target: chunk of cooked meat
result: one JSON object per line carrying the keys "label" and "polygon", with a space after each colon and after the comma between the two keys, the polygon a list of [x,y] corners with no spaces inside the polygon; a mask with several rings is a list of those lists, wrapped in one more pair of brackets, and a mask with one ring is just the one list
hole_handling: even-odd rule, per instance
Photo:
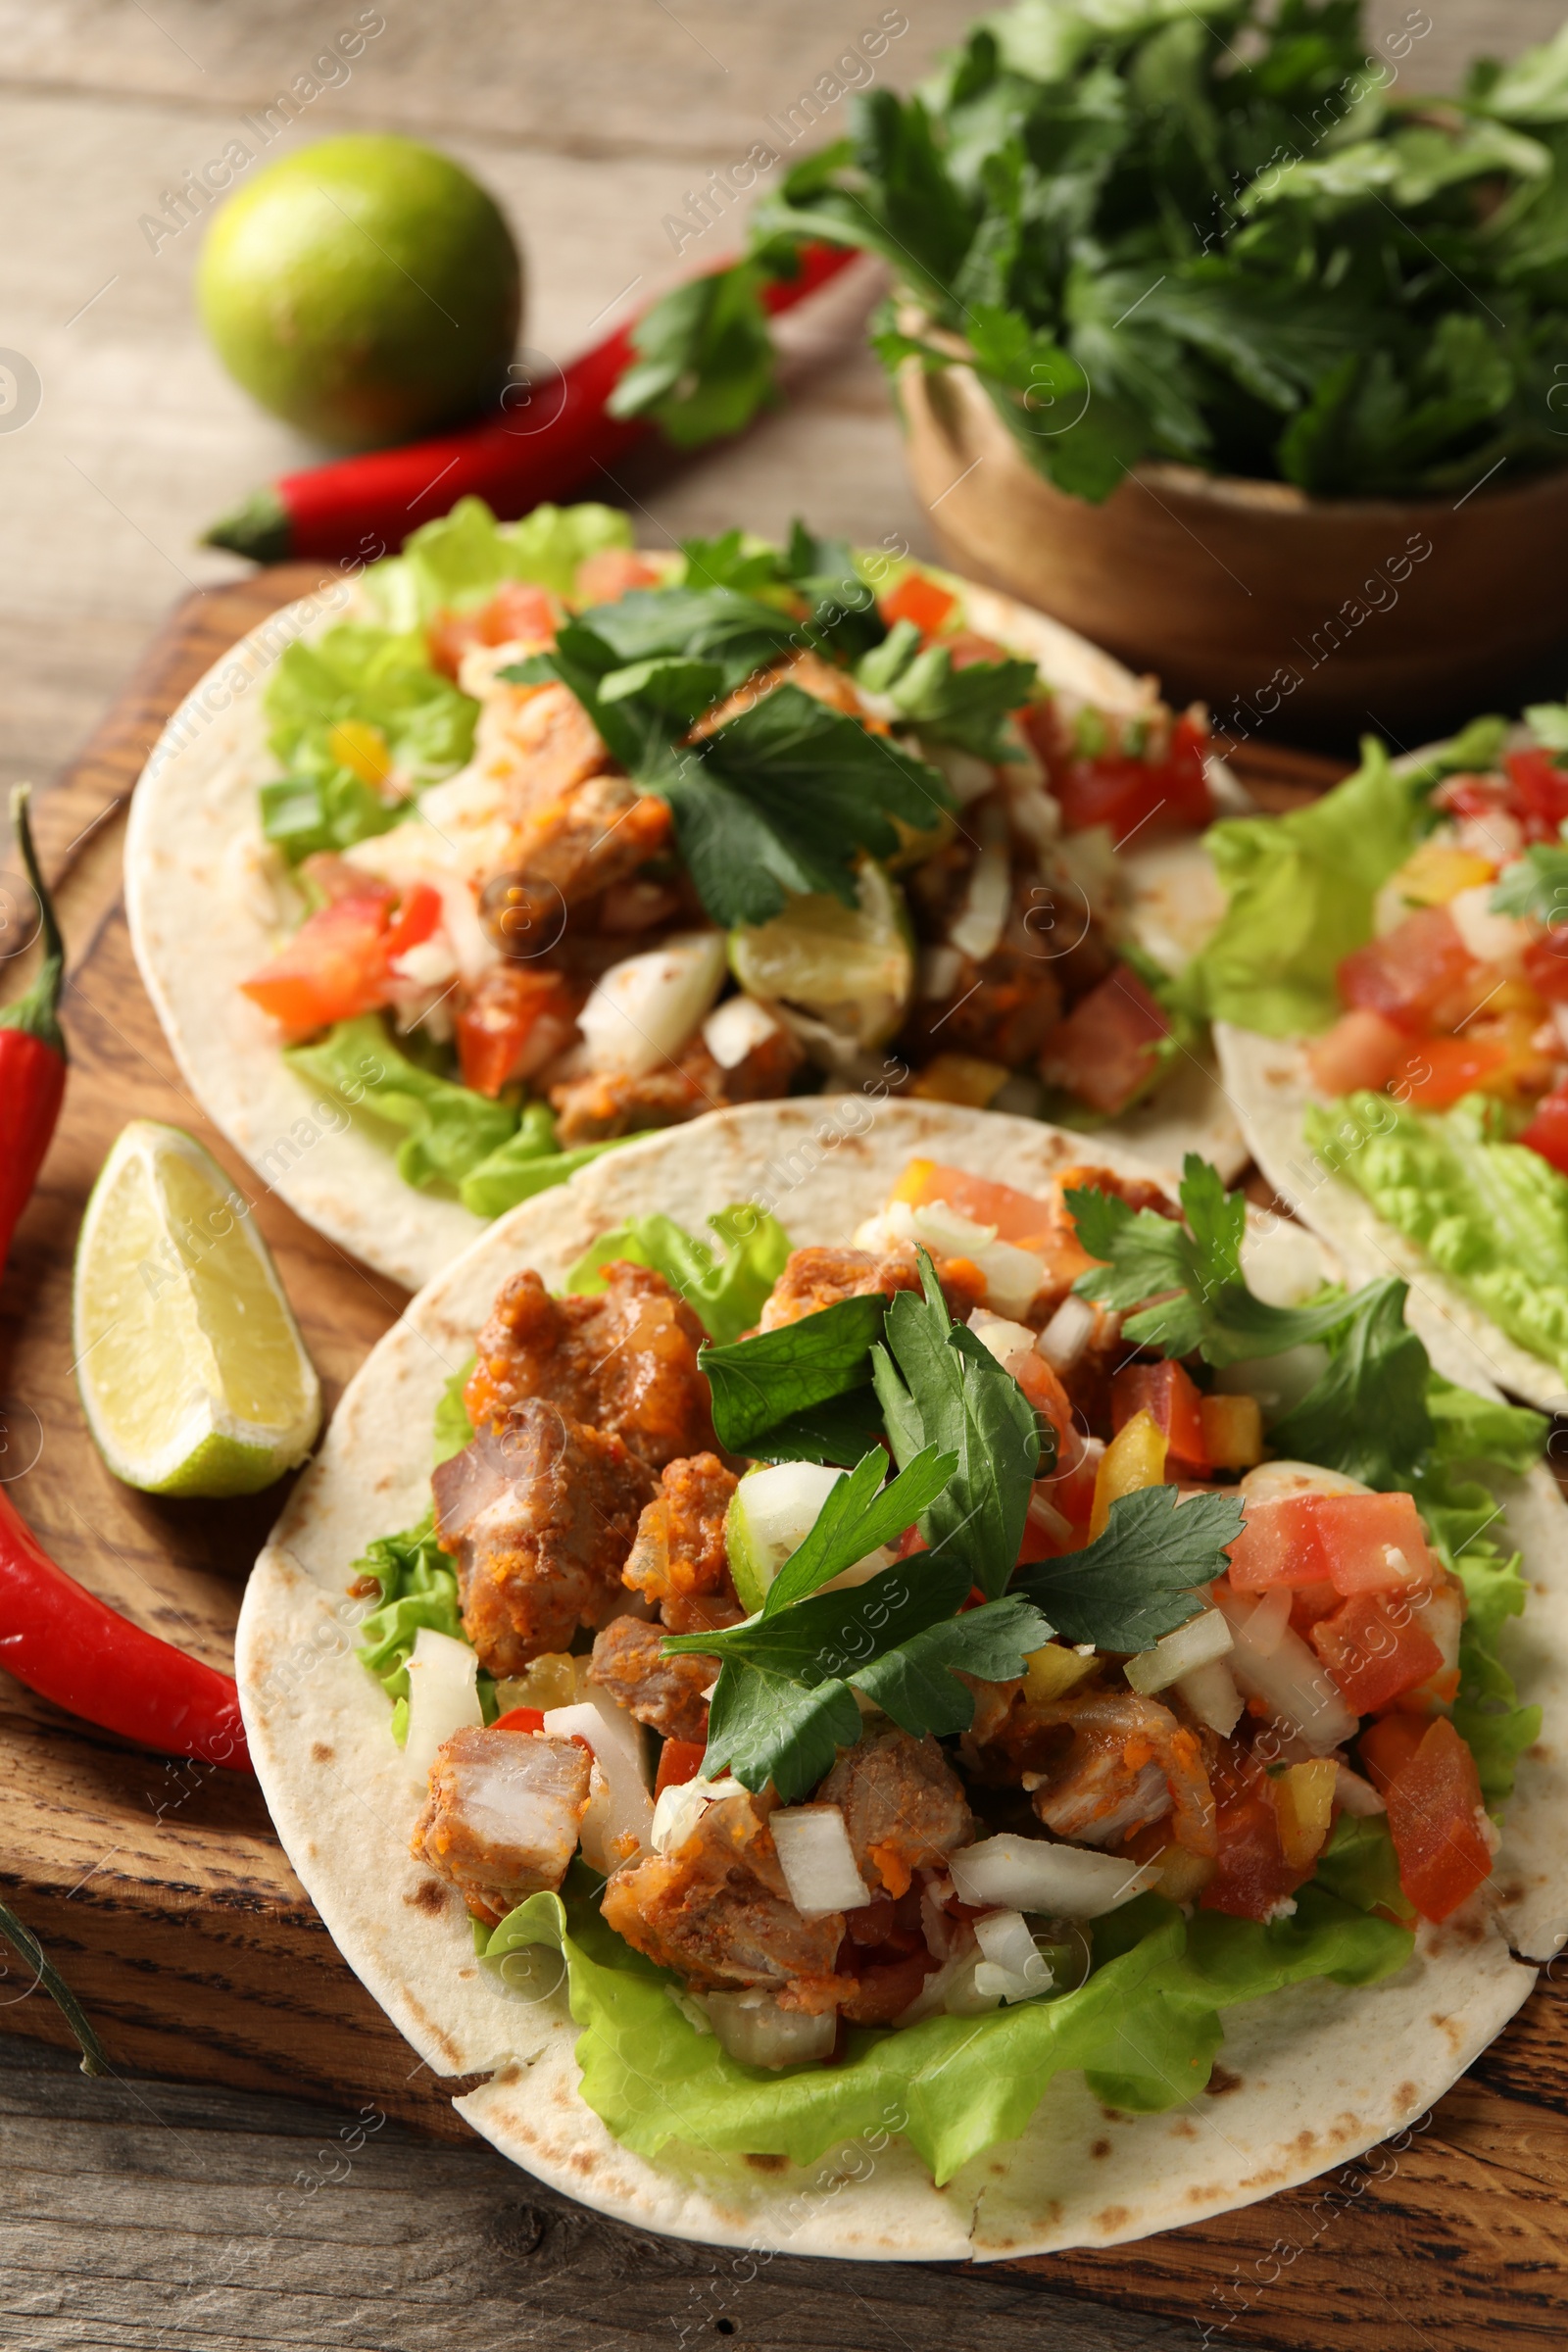
{"label": "chunk of cooked meat", "polygon": [[691,1040],[678,1057],[641,1076],[606,1070],[564,1081],[549,1090],[561,1145],[565,1148],[682,1123],[716,1108],[782,1097],[805,1052],[781,1026],[728,1069],[716,1062],[700,1036]]}
{"label": "chunk of cooked meat", "polygon": [[834,1976],[834,1962],[846,1924],[840,1911],[807,1921],[790,1900],[763,1813],[755,1798],[741,1793],[706,1807],[695,1830],[679,1850],[616,1870],[604,1890],[603,1917],[624,1939],[659,1965],[672,1969],[700,1990],[759,1985],[778,1995],[785,2004],[814,2011],[830,2007],[852,1987]]}
{"label": "chunk of cooked meat", "polygon": [[706,1452],[667,1464],[662,1475],[660,1494],[644,1508],[631,1553],[623,1571],[623,1583],[657,1604],[665,1627],[682,1634],[738,1623],[744,1616],[732,1580],[724,1541],[725,1515],[739,1480],[713,1453]]}
{"label": "chunk of cooked meat", "polygon": [[[902,1244],[882,1254],[846,1247],[808,1247],[792,1252],[762,1311],[759,1328],[764,1331],[776,1329],[849,1298],[882,1293],[890,1298],[903,1289],[919,1293],[921,1285],[917,1254],[913,1245]],[[984,1277],[965,1259],[936,1260],[936,1269],[949,1309],[957,1318],[965,1321],[984,1295]]]}
{"label": "chunk of cooked meat", "polygon": [[597,1295],[553,1297],[532,1269],[506,1282],[477,1340],[476,1364],[464,1395],[474,1427],[498,1421],[519,1399],[539,1396],[559,1406],[565,1415],[618,1438],[653,1469],[714,1445],[708,1387],[696,1359],[706,1335],[696,1316],[658,1271],[617,1260],[606,1269],[606,1289]]}
{"label": "chunk of cooked meat", "polygon": [[1131,1692],[1092,1689],[1050,1702],[1030,1702],[1021,1683],[992,1687],[999,1696],[988,1706],[977,1705],[976,1720],[963,1743],[964,1758],[986,1779],[1028,1788],[1036,1815],[1056,1835],[1077,1843],[1111,1847],[1142,1827],[1171,1814],[1173,1835],[1194,1852],[1210,1856],[1215,1852],[1214,1801],[1201,1741],[1162,1703]]}
{"label": "chunk of cooked meat", "polygon": [[563,974],[538,964],[506,960],[491,966],[476,983],[457,1018],[460,1062],[465,1085],[494,1099],[507,1087],[528,1079],[567,1048],[576,1036],[576,1016],[583,999]]}
{"label": "chunk of cooked meat", "polygon": [[585,778],[609,768],[610,755],[581,703],[564,684],[555,682],[537,686],[498,684],[482,703],[475,729],[474,761],[486,774],[504,779],[513,789],[510,797],[518,819],[535,804],[549,801]]}
{"label": "chunk of cooked meat", "polygon": [[702,1744],[707,1740],[708,1706],[705,1694],[718,1675],[718,1658],[694,1655],[663,1656],[662,1649],[662,1634],[658,1627],[627,1615],[615,1618],[596,1636],[589,1677],[634,1717],[666,1738]]}
{"label": "chunk of cooked meat", "polygon": [[857,1862],[870,1889],[898,1898],[906,1892],[917,1868],[940,1865],[953,1850],[973,1840],[974,1825],[961,1783],[934,1739],[896,1730],[865,1737],[842,1754],[815,1792],[815,1801],[841,1807]]}
{"label": "chunk of cooked meat", "polygon": [[566,908],[577,907],[627,877],[667,845],[671,821],[668,804],[657,796],[642,794],[622,777],[593,773],[554,797],[532,805],[513,836],[510,869],[486,885],[480,908],[499,945],[515,956],[532,957],[558,944]]}
{"label": "chunk of cooked meat", "polygon": [[457,1888],[470,1911],[494,1924],[533,1891],[558,1890],[575,1848],[590,1790],[591,1752],[581,1740],[493,1729],[464,1728],[442,1742],[430,1771],[428,1798],[415,1829],[410,1850]]}
{"label": "chunk of cooked meat", "polygon": [[640,1510],[656,1489],[652,1473],[618,1437],[588,1426],[542,1398],[524,1398],[482,1426],[470,1446],[436,1468],[432,1480],[437,1540],[456,1560],[464,1626],[486,1669],[499,1676],[520,1673],[535,1655],[566,1649],[578,1628],[602,1627],[624,1604],[620,1574],[634,1539]]}
{"label": "chunk of cooked meat", "polygon": [[688,733],[691,743],[703,740],[787,684],[793,686],[829,708],[856,718],[875,732],[887,732],[886,720],[871,720],[849,674],[810,650],[801,649],[755,672],[742,685],[701,716]]}

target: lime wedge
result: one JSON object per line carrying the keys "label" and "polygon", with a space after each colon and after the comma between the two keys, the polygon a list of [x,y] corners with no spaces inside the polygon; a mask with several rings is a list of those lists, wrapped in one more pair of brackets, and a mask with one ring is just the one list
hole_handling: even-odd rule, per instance
{"label": "lime wedge", "polygon": [[117,1478],[149,1493],[217,1497],[259,1492],[307,1455],[320,1424],[320,1391],[269,1252],[244,1200],[206,1150],[177,1128],[140,1119],[127,1125],[112,1149],[89,1200],[77,1246],[74,1282],[74,1342],[79,1390],[91,1433]]}
{"label": "lime wedge", "polygon": [[745,992],[769,1004],[817,1057],[834,1063],[884,1043],[900,1028],[915,978],[913,939],[902,893],[881,867],[867,858],[858,868],[858,905],[852,908],[828,894],[794,897],[782,912],[763,925],[737,927],[730,935],[730,966]]}

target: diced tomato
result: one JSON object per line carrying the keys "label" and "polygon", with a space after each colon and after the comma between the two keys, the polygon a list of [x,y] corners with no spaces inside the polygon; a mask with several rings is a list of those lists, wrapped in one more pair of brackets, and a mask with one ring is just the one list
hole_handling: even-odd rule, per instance
{"label": "diced tomato", "polygon": [[918,571],[911,568],[879,603],[880,613],[890,628],[903,619],[907,619],[927,635],[938,630],[955,610],[956,597]]}
{"label": "diced tomato", "polygon": [[1213,1467],[1204,1440],[1200,1393],[1183,1367],[1175,1361],[1127,1364],[1115,1373],[1112,1383],[1111,1405],[1113,1431],[1118,1432],[1139,1410],[1147,1410],[1167,1441],[1168,1476],[1208,1478]]}
{"label": "diced tomato", "polygon": [[1349,1707],[1360,1716],[1387,1706],[1442,1668],[1443,1655],[1434,1640],[1417,1624],[1407,1601],[1390,1601],[1379,1593],[1365,1592],[1352,1595],[1311,1628],[1309,1639]]}
{"label": "diced tomato", "polygon": [[1213,808],[1204,769],[1209,733],[1201,721],[1190,712],[1173,721],[1166,758],[1155,762],[1119,752],[1072,761],[1053,779],[1065,829],[1070,832],[1098,824],[1107,825],[1118,844],[1149,822],[1202,827],[1211,820]]}
{"label": "diced tomato", "polygon": [[1094,1109],[1111,1116],[1123,1109],[1150,1081],[1157,1066],[1157,1046],[1169,1033],[1169,1018],[1146,985],[1129,966],[1119,963],[1052,1032],[1041,1054],[1040,1069],[1049,1082],[1065,1088]]}
{"label": "diced tomato", "polygon": [[1406,1494],[1336,1494],[1303,1493],[1247,1504],[1244,1531],[1230,1548],[1230,1583],[1237,1592],[1261,1592],[1278,1586],[1300,1587],[1328,1580],[1342,1596],[1368,1592],[1407,1591],[1430,1583],[1436,1570],[1413,1499]]}
{"label": "diced tomato", "polygon": [[488,971],[457,1017],[457,1038],[463,1084],[494,1100],[508,1085],[526,1078],[564,1049],[575,1029],[576,999],[564,975],[530,964],[504,962]]}
{"label": "diced tomato", "polygon": [[1313,1625],[1342,1606],[1342,1597],[1331,1582],[1324,1580],[1292,1589],[1291,1623],[1293,1631],[1309,1636]]}
{"label": "diced tomato", "polygon": [[578,566],[575,582],[575,602],[582,609],[618,600],[632,589],[659,586],[664,576],[660,568],[631,550],[612,548],[597,551],[586,557]]}
{"label": "diced tomato", "polygon": [[1517,1140],[1541,1155],[1561,1173],[1568,1175],[1568,1090],[1544,1098],[1538,1105],[1534,1116]]}
{"label": "diced tomato", "polygon": [[386,931],[384,945],[388,964],[409,950],[428,940],[439,926],[443,915],[443,900],[440,892],[430,884],[416,881],[407,892]]}
{"label": "diced tomato", "polygon": [[[1391,1024],[1415,1036],[1437,1026],[1454,1026],[1473,1006],[1464,990],[1477,968],[1446,907],[1419,908],[1395,929],[1342,959],[1338,972],[1339,994],[1348,1007],[1376,1012]],[[1456,1002],[1460,1007],[1446,1025],[1440,1016]]]}
{"label": "diced tomato", "polygon": [[1353,1008],[1308,1046],[1307,1058],[1312,1081],[1323,1094],[1338,1096],[1360,1090],[1381,1091],[1411,1055],[1411,1039],[1375,1010]]}
{"label": "diced tomato", "polygon": [[1036,1246],[1051,1233],[1054,1220],[1050,1206],[1035,1197],[946,1164],[919,1158],[908,1161],[889,1198],[915,1206],[941,1201],[976,1222],[995,1226],[999,1238],[1025,1248]]}
{"label": "diced tomato", "polygon": [[1076,1540],[1076,1547],[1085,1543],[1092,1518],[1100,1462],[1106,1448],[1099,1439],[1087,1439],[1076,1429],[1069,1437],[1059,1458],[1059,1467],[1039,1485],[1052,1506],[1069,1522]]}
{"label": "diced tomato", "polygon": [[1509,752],[1502,761],[1509,780],[1508,802],[1513,812],[1521,819],[1528,841],[1557,842],[1561,823],[1568,815],[1568,769],[1559,766],[1551,753],[1538,746]]}
{"label": "diced tomato", "polygon": [[1532,941],[1523,954],[1523,976],[1537,994],[1549,1004],[1568,1002],[1568,904],[1564,904],[1560,921],[1555,918],[1544,937]]}
{"label": "diced tomato", "polygon": [[1385,1792],[1390,1830],[1398,1861],[1401,1888],[1423,1917],[1436,1923],[1447,1918],[1491,1875],[1492,1851],[1476,1765],[1469,1749],[1446,1716],[1434,1717],[1414,1753],[1389,1783]]}
{"label": "diced tomato", "polygon": [[656,1798],[665,1788],[686,1784],[699,1775],[706,1751],[704,1743],[667,1739],[661,1752],[656,1779],[655,1790]]}
{"label": "diced tomato", "polygon": [[1356,1743],[1363,1773],[1386,1799],[1390,1786],[1415,1754],[1428,1727],[1423,1719],[1411,1714],[1395,1712],[1363,1725]]}
{"label": "diced tomato", "polygon": [[1411,1054],[1401,1091],[1405,1099],[1422,1107],[1439,1110],[1450,1106],[1465,1095],[1500,1078],[1512,1059],[1507,1044],[1494,1037],[1456,1036],[1425,1038],[1417,1052]]}
{"label": "diced tomato", "polygon": [[387,1000],[387,943],[390,895],[375,898],[344,897],[314,912],[275,956],[240,985],[243,993],[291,1036],[302,1036],[380,1006]]}
{"label": "diced tomato", "polygon": [[432,667],[456,680],[464,654],[474,645],[496,646],[518,640],[533,643],[552,643],[556,633],[555,612],[549,595],[540,587],[509,580],[484,607],[466,612],[439,612],[427,625],[426,638]]}
{"label": "diced tomato", "polygon": [[1198,1899],[1201,1907],[1255,1921],[1266,1920],[1311,1874],[1315,1860],[1296,1868],[1286,1860],[1281,1844],[1278,1819],[1266,1780],[1260,1775],[1220,1796],[1216,1810],[1217,1858],[1215,1872]]}
{"label": "diced tomato", "polygon": [[519,1706],[511,1709],[499,1716],[490,1728],[512,1732],[534,1734],[541,1733],[544,1728],[543,1711],[527,1706]]}
{"label": "diced tomato", "polygon": [[1032,1348],[1008,1359],[1008,1366],[1029,1401],[1055,1430],[1059,1453],[1064,1457],[1074,1427],[1073,1407],[1065,1390],[1055,1371]]}

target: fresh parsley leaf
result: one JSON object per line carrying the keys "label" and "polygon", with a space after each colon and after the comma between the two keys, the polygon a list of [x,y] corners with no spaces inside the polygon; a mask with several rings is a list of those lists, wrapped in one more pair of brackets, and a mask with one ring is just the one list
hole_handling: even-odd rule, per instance
{"label": "fresh parsley leaf", "polygon": [[869,1383],[782,1419],[752,1437],[745,1450],[755,1459],[770,1462],[800,1460],[853,1468],[870,1445],[884,1439],[881,1405],[872,1387]]}
{"label": "fresh parsley leaf", "polygon": [[1518,860],[1504,868],[1494,889],[1490,903],[1493,911],[1516,917],[1532,919],[1545,926],[1560,929],[1568,920],[1568,845],[1533,844]]}
{"label": "fresh parsley leaf", "polygon": [[1179,1505],[1175,1486],[1161,1485],[1137,1491],[1113,1500],[1104,1534],[1082,1549],[1018,1569],[1013,1588],[1037,1606],[1055,1632],[1071,1642],[1091,1642],[1098,1648],[1126,1653],[1145,1649],[1193,1616],[1201,1604],[1196,1592],[1228,1569],[1227,1547],[1243,1531],[1243,1510],[1239,1495],[1199,1494]]}
{"label": "fresh parsley leaf", "polygon": [[1283,1457],[1307,1460],[1355,1478],[1383,1492],[1408,1488],[1434,1442],[1434,1428],[1426,1397],[1430,1367],[1425,1348],[1403,1319],[1408,1284],[1392,1277],[1368,1286],[1350,1300],[1327,1369],[1303,1399],[1271,1431],[1271,1445]]}
{"label": "fresh parsley leaf", "polygon": [[681,551],[686,561],[685,584],[691,587],[725,587],[744,594],[778,585],[783,575],[778,552],[768,544],[747,551],[744,532],[737,526],[713,539],[691,538],[682,542]]}
{"label": "fresh parsley leaf", "polygon": [[1308,1341],[1322,1340],[1346,1322],[1351,1307],[1343,1297],[1301,1308],[1276,1308],[1253,1297],[1243,1276],[1239,1248],[1246,1230],[1246,1198],[1239,1192],[1228,1196],[1216,1168],[1189,1152],[1179,1193],[1185,1224],[1145,1208],[1135,1212],[1117,1196],[1077,1189],[1064,1196],[1084,1249],[1102,1262],[1077,1278],[1075,1291],[1126,1314],[1123,1336],[1135,1346],[1160,1348],[1169,1357],[1199,1351],[1216,1367],[1275,1353]]}
{"label": "fresh parsley leaf", "polygon": [[705,1777],[714,1780],[727,1770],[748,1788],[760,1793],[772,1780],[784,1804],[792,1803],[808,1792],[832,1767],[840,1747],[855,1744],[860,1734],[860,1715],[852,1690],[837,1677],[808,1685],[750,1663],[728,1658],[722,1666],[710,1707],[708,1741],[702,1769]]}
{"label": "fresh parsley leaf", "polygon": [[605,674],[597,688],[602,702],[615,703],[638,699],[652,703],[660,711],[688,725],[718,698],[723,688],[723,672],[718,662],[662,656],[635,662]]}
{"label": "fresh parsley leaf", "polygon": [[750,260],[686,281],[662,298],[633,326],[630,337],[638,358],[617,382],[607,406],[614,416],[651,416],[676,447],[691,448],[712,438],[739,431],[760,408],[775,398],[773,351],[760,292],[765,272]]}
{"label": "fresh parsley leaf", "polygon": [[808,1536],[776,1575],[768,1589],[761,1613],[764,1619],[804,1598],[879,1548],[897,1540],[945,1487],[956,1465],[956,1457],[929,1446],[884,1487],[887,1465],[886,1452],[879,1446],[868,1451],[850,1475],[833,1486]]}
{"label": "fresh parsley leaf", "polygon": [[956,1679],[956,1669],[989,1681],[1007,1681],[1019,1674],[1029,1653],[1047,1642],[1051,1630],[1037,1608],[1019,1593],[1012,1593],[933,1625],[857,1670],[850,1678],[857,1688],[905,1729],[918,1736],[927,1732],[942,1737],[966,1730],[974,1719],[974,1692]]}
{"label": "fresh parsley leaf", "polygon": [[670,800],[680,849],[706,907],[719,923],[761,922],[782,910],[788,894],[830,894],[852,906],[858,904],[857,869],[860,856],[888,858],[900,848],[899,822],[925,831],[954,800],[940,772],[786,682],[678,757],[678,767],[655,786]]}
{"label": "fresh parsley leaf", "polygon": [[888,694],[903,721],[918,728],[924,738],[951,743],[994,763],[1016,760],[1021,755],[1003,733],[1004,720],[1027,700],[1038,673],[1035,662],[1019,660],[975,662],[955,669],[950,650],[938,642],[918,650],[919,631],[902,620],[887,640],[861,661],[857,677],[870,690]]}
{"label": "fresh parsley leaf", "polygon": [[848,540],[815,537],[799,518],[795,519],[781,564],[782,575],[808,603],[808,614],[803,626],[808,641],[835,660],[853,662],[880,643],[887,634],[872,589],[860,574]]}
{"label": "fresh parsley leaf", "polygon": [[843,1299],[775,1330],[703,1349],[698,1360],[710,1383],[714,1430],[724,1450],[757,1456],[757,1443],[778,1426],[862,1389],[870,1372],[870,1349],[882,1333],[888,1300],[882,1293]]}
{"label": "fresh parsley leaf", "polygon": [[885,1345],[872,1349],[873,1377],[896,1460],[904,1467],[933,1444],[957,1457],[955,1476],[916,1521],[935,1558],[961,1562],[970,1581],[992,1599],[1003,1593],[1017,1556],[1033,1484],[1042,1460],[1042,1424],[1017,1383],[967,1329],[952,1322],[928,1253],[919,1252],[923,1295],[901,1290],[886,1306]]}

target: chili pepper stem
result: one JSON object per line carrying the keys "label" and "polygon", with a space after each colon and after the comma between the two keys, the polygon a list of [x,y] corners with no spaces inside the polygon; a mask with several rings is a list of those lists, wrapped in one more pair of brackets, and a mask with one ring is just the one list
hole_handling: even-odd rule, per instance
{"label": "chili pepper stem", "polygon": [[11,813],[24,868],[38,903],[44,960],[29,989],[13,1003],[0,1007],[0,1027],[20,1029],[35,1037],[58,1054],[62,1061],[68,1058],[66,1043],[57,1012],[64,980],[65,947],[52,899],[43,879],[32,837],[29,808],[31,785],[22,784],[13,789]]}

